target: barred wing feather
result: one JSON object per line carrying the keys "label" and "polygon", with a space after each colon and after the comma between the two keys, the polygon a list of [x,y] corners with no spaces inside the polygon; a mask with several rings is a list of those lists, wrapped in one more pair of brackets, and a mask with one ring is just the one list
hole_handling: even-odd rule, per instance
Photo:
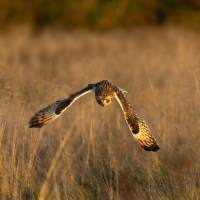
{"label": "barred wing feather", "polygon": [[56,102],[52,103],[51,104],[35,113],[31,118],[29,122],[29,128],[35,127],[36,128],[41,128],[41,127],[50,123],[56,119],[58,117],[68,108],[79,98],[84,95],[94,90],[94,86],[91,84],[88,85],[88,86],[77,92],[73,94],[69,95],[70,96],[66,99],[62,100],[57,100]]}
{"label": "barred wing feather", "polygon": [[122,109],[127,123],[133,135],[133,136],[139,145],[145,149],[147,151],[156,151],[160,148],[153,136],[147,124],[143,121],[141,121],[136,113],[133,109],[132,107],[125,96],[123,91],[118,88],[115,97],[119,103]]}

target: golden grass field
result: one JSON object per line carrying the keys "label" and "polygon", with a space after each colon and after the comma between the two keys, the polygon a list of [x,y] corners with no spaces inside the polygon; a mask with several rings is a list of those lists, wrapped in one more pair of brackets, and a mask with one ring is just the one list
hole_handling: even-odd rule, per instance
{"label": "golden grass field", "polygon": [[[200,75],[200,33],[181,28],[165,27],[163,28],[138,28],[131,30],[116,30],[104,32],[49,30],[36,34],[24,29],[14,29],[9,32],[0,34],[0,144],[0,196],[2,200],[12,199],[17,200],[37,199],[102,200],[107,199],[112,200],[168,200],[191,200],[200,199]],[[146,152],[136,143],[126,123],[120,107],[115,99],[111,105],[104,108],[99,106],[94,99],[94,94],[90,93],[75,102],[62,116],[42,129],[29,129],[28,124],[29,119],[35,112],[58,99],[62,99],[84,87],[89,83],[94,83],[104,79],[108,79],[127,91],[126,96],[141,119],[146,121],[161,148],[158,152]]]}

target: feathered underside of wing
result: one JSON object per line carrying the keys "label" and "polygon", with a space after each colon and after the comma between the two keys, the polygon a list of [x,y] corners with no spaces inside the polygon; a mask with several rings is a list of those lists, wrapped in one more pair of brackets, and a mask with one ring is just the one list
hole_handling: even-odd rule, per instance
{"label": "feathered underside of wing", "polygon": [[141,146],[142,147],[147,151],[156,151],[160,149],[160,148],[155,139],[151,133],[151,132],[147,124],[143,121],[138,121],[139,128],[139,132],[136,134],[134,134],[134,136],[136,140]]}
{"label": "feathered underside of wing", "polygon": [[70,94],[68,98],[63,100],[59,100],[51,104],[35,113],[31,118],[29,122],[29,128],[35,127],[36,128],[40,128],[43,126],[48,124],[53,121],[58,117],[69,107],[74,103],[77,99],[95,89],[93,84],[89,84],[88,86],[77,92],[73,94]]}
{"label": "feathered underside of wing", "polygon": [[133,109],[132,107],[125,96],[123,91],[115,85],[114,88],[116,94],[115,97],[119,103],[122,109],[127,123],[136,141],[147,151],[156,151],[160,148],[155,139],[151,133],[149,128],[147,124],[143,121],[141,121],[136,113]]}
{"label": "feathered underside of wing", "polygon": [[56,107],[60,104],[61,101],[62,103],[62,100],[59,100],[55,102],[40,110],[34,114],[31,118],[29,122],[29,128],[36,127],[36,128],[40,128],[45,125],[51,122],[56,119],[59,115],[56,115],[55,111]]}

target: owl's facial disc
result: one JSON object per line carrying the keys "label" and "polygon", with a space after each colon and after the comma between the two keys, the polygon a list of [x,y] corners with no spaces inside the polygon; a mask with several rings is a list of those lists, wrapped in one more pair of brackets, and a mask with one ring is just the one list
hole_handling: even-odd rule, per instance
{"label": "owl's facial disc", "polygon": [[112,100],[113,99],[109,96],[108,96],[104,98],[101,96],[100,95],[97,99],[97,103],[102,106],[104,107],[110,104]]}
{"label": "owl's facial disc", "polygon": [[110,104],[112,100],[111,99],[110,97],[107,97],[101,100],[103,105],[106,106]]}

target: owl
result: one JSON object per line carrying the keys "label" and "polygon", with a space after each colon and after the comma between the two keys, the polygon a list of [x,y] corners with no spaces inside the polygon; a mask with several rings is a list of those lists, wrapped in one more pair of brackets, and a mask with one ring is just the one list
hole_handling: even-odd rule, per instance
{"label": "owl", "polygon": [[147,151],[156,151],[160,149],[160,148],[152,134],[148,126],[145,121],[141,121],[129,102],[128,101],[125,95],[126,91],[118,87],[118,86],[107,80],[103,80],[93,84],[88,84],[88,86],[75,93],[69,95],[69,97],[65,99],[56,101],[44,108],[35,113],[31,118],[29,122],[29,128],[34,128],[32,127],[40,128],[48,124],[53,121],[63,113],[67,109],[79,98],[84,95],[94,90],[96,102],[100,105],[104,107],[110,104],[114,98],[117,100],[121,107],[124,114],[125,120],[128,125],[133,136],[139,145]]}

